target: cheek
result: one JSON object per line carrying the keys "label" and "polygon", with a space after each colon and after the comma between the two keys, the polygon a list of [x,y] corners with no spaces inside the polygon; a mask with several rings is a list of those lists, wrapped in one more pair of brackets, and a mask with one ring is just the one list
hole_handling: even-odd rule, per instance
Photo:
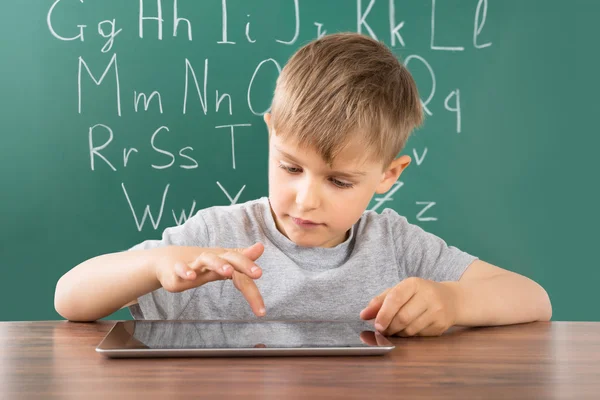
{"label": "cheek", "polygon": [[281,185],[282,181],[281,176],[281,168],[278,167],[278,163],[272,160],[270,160],[269,164],[268,173],[269,187],[271,190],[277,188]]}
{"label": "cheek", "polygon": [[282,176],[281,169],[276,166],[271,165],[269,169],[269,175],[268,173],[269,183],[269,196],[271,204],[275,212],[279,214],[279,212],[286,201],[289,192],[286,188],[286,181],[284,176]]}
{"label": "cheek", "polygon": [[346,203],[337,207],[337,212],[338,218],[337,218],[339,222],[345,225],[351,225],[355,223],[360,217],[365,208],[355,202],[346,202]]}
{"label": "cheek", "polygon": [[344,228],[353,224],[359,219],[368,206],[372,194],[367,190],[349,190],[335,196],[331,196],[330,199],[335,199],[335,203],[331,204],[331,209],[336,211],[332,214],[335,214],[336,224]]}

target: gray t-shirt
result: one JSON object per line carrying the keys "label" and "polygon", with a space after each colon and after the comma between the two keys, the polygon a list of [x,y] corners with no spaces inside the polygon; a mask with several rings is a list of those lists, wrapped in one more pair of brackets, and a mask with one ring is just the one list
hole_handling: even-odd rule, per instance
{"label": "gray t-shirt", "polygon": [[[359,314],[372,298],[406,278],[414,276],[436,281],[457,281],[469,265],[478,258],[447,244],[440,238],[411,223],[391,209],[386,209],[380,214],[367,210],[352,227],[347,240],[332,248],[312,248],[298,246],[277,230],[271,213],[268,197],[264,197],[241,204],[211,207],[201,210],[182,225],[165,229],[161,240],[146,240],[131,249],[147,249],[171,245],[209,247],[242,248],[261,241],[265,248],[264,253],[256,262],[262,269],[262,277],[254,281],[264,299],[267,319],[346,320],[359,319]],[[245,299],[229,279],[208,283],[200,287],[177,293],[171,293],[161,288],[140,297],[137,304],[128,307],[134,319],[158,320],[225,319],[257,319]]]}

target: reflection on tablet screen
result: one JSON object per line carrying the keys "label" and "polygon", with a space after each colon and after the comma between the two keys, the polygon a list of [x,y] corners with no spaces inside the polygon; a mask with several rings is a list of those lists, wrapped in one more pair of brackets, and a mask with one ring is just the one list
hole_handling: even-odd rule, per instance
{"label": "reflection on tablet screen", "polygon": [[361,340],[361,333],[374,336],[372,325],[364,321],[348,322],[309,321],[305,322],[297,321],[264,321],[256,322],[234,321],[150,321],[133,321],[133,327],[132,342],[139,342],[137,348],[166,349],[203,349],[226,348],[302,348],[345,347],[373,347]]}

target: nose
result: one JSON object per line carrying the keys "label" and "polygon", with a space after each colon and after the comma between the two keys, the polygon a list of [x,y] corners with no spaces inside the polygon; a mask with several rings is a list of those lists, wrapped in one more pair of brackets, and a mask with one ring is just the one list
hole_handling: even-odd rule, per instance
{"label": "nose", "polygon": [[296,203],[299,210],[300,211],[304,212],[316,209],[320,206],[320,196],[318,190],[318,183],[308,177],[300,181],[299,180],[296,195]]}

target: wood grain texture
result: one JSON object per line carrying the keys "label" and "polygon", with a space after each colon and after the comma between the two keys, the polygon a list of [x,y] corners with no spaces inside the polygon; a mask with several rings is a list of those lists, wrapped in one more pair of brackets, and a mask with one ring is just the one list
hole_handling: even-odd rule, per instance
{"label": "wood grain texture", "polygon": [[191,397],[284,399],[299,398],[319,399],[324,398],[450,398],[465,399],[480,398],[531,399],[548,398],[567,399],[598,398],[600,394],[600,322],[562,322],[536,323],[501,327],[464,329],[456,328],[437,338],[391,338],[397,348],[390,355],[373,357],[237,358],[107,359],[95,352],[95,348],[115,322],[75,323],[64,321],[37,322],[0,322],[0,398],[65,398],[69,399],[92,398],[187,398]]}

